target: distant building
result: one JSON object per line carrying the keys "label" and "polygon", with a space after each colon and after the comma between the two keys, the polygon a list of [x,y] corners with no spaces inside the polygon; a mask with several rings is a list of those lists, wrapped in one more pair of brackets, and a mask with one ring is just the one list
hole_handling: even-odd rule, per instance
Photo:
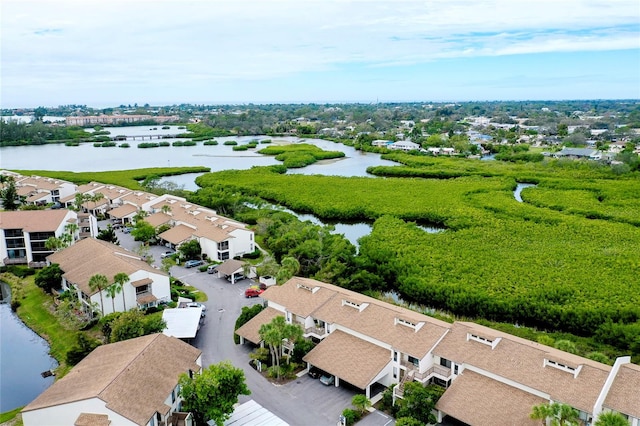
{"label": "distant building", "polygon": [[179,120],[179,116],[163,116],[141,115],[102,115],[98,116],[90,116],[68,117],[66,119],[66,126],[83,126],[106,125],[113,125],[123,123],[134,123],[143,121],[152,120],[158,123],[162,123]]}
{"label": "distant building", "polygon": [[595,160],[599,160],[602,158],[602,154],[597,150],[589,148],[571,148],[565,147],[554,155],[557,158],[583,159]]}

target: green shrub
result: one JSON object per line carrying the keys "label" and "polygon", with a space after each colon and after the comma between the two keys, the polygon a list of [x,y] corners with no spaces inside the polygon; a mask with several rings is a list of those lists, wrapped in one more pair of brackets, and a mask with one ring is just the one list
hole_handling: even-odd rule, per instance
{"label": "green shrub", "polygon": [[238,145],[237,144],[237,142],[233,140],[228,140],[224,142],[223,145],[232,146]]}
{"label": "green shrub", "polygon": [[235,151],[246,151],[248,150],[248,146],[246,145],[241,145],[237,146],[233,146],[232,150]]}
{"label": "green shrub", "polygon": [[210,145],[213,146],[218,145],[218,141],[214,140],[207,140],[202,144],[208,146]]}
{"label": "green shrub", "polygon": [[[259,304],[256,304],[250,307],[246,306],[242,307],[241,313],[235,322],[235,326],[234,330],[236,330],[246,323],[254,317],[264,309],[263,305]],[[239,345],[240,342],[240,337],[234,333],[234,342]]]}
{"label": "green shrub", "polygon": [[361,413],[355,410],[348,408],[347,408],[343,410],[342,415],[344,417],[346,426],[351,426],[357,422],[362,417]]}

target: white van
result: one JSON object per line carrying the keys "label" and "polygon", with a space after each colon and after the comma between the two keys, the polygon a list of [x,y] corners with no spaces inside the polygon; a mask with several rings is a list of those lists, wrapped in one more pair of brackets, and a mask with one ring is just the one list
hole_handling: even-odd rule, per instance
{"label": "white van", "polygon": [[208,265],[207,272],[208,274],[212,274],[217,272],[217,265],[210,265],[209,267]]}

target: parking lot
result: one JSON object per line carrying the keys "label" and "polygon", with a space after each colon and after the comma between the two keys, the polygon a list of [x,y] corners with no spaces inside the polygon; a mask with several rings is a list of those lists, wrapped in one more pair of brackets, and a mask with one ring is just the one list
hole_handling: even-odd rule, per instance
{"label": "parking lot", "polygon": [[[211,274],[199,272],[197,268],[186,268],[179,266],[173,266],[170,272],[174,277],[206,294],[209,299],[203,304],[207,307],[205,320],[193,344],[202,351],[203,362],[205,366],[225,360],[244,370],[247,384],[252,393],[250,396],[240,396],[240,403],[252,399],[291,425],[336,425],[344,408],[352,408],[351,399],[358,391],[343,387],[326,386],[306,375],[284,385],[276,385],[271,383],[249,365],[249,354],[252,349],[249,345],[236,345],[233,340],[234,324],[243,306],[251,306],[263,301],[259,298],[244,298],[244,290],[256,283],[247,279],[232,284]],[[393,419],[378,411],[374,411],[361,420],[357,425],[371,426],[394,425]],[[119,230],[117,234],[122,247],[134,251],[138,245],[131,236]],[[168,250],[161,246],[151,246],[149,253],[153,258],[154,265],[159,266],[161,262],[161,254]]]}

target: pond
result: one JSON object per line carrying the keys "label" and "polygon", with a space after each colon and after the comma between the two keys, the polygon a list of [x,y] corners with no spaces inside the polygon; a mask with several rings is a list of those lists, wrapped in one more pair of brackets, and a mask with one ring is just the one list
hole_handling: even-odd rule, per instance
{"label": "pond", "polygon": [[47,342],[23,324],[21,320],[12,312],[9,303],[0,303],[0,358],[1,362],[0,367],[1,372],[0,389],[0,412],[6,412],[25,405],[29,403],[55,381],[53,375],[44,379],[40,373],[57,368],[57,363],[49,354],[49,347]]}

